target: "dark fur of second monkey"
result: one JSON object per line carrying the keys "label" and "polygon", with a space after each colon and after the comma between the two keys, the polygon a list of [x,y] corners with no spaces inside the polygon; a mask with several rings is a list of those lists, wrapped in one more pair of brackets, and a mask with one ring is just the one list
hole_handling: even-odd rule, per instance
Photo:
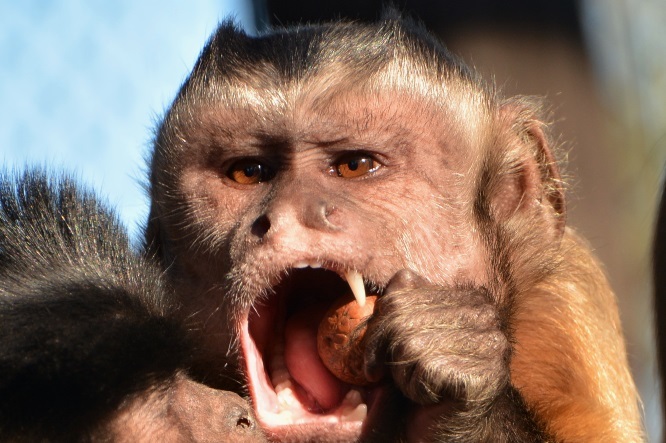
{"label": "dark fur of second monkey", "polygon": [[169,292],[162,286],[160,272],[148,265],[130,248],[128,239],[113,213],[100,204],[91,193],[79,190],[72,179],[64,177],[53,178],[37,170],[20,176],[11,174],[0,175],[0,440],[39,441],[87,441],[123,401],[152,386],[164,384],[186,363],[188,349],[181,326],[170,318]]}

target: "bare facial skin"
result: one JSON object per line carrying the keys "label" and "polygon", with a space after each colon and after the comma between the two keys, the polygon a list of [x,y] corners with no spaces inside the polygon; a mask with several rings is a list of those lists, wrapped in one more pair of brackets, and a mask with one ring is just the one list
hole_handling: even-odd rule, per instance
{"label": "bare facial skin", "polygon": [[[218,28],[158,129],[151,164],[151,211],[146,232],[146,250],[168,274],[181,304],[180,316],[196,345],[192,377],[212,387],[248,394],[267,439],[280,442],[429,441],[494,442],[591,441],[642,441],[637,395],[629,372],[614,298],[600,269],[581,240],[565,224],[563,186],[537,105],[523,98],[503,99],[420,29],[396,18],[372,25],[338,24],[279,31],[252,39],[228,23]],[[323,364],[317,350],[317,328],[330,304],[351,290],[362,301],[362,292],[379,294],[363,340],[366,387],[340,381]]]}
{"label": "bare facial skin", "polygon": [[99,441],[112,441],[120,443],[149,443],[157,441],[166,443],[197,442],[239,443],[256,443],[266,441],[260,430],[246,401],[236,394],[228,391],[216,390],[178,374],[170,383],[168,388],[146,393],[135,398],[110,419],[108,423],[99,434]]}

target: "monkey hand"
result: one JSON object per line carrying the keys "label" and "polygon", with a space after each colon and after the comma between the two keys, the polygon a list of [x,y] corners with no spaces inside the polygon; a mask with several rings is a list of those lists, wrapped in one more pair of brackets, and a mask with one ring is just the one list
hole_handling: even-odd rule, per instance
{"label": "monkey hand", "polygon": [[377,300],[375,313],[369,323],[364,340],[365,348],[365,370],[369,379],[375,381],[389,373],[396,385],[406,397],[417,404],[425,406],[446,403],[462,406],[469,405],[482,408],[497,397],[509,382],[508,356],[509,343],[500,326],[500,316],[488,293],[476,288],[446,288],[429,284],[411,271],[400,271],[391,280],[384,295]]}

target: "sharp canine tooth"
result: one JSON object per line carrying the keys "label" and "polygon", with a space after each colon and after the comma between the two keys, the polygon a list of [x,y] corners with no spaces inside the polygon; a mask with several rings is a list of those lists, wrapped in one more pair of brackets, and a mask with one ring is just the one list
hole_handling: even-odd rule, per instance
{"label": "sharp canine tooth", "polygon": [[362,307],[365,305],[366,295],[362,275],[356,271],[350,270],[345,273],[345,276],[350,287],[359,306]]}
{"label": "sharp canine tooth", "polygon": [[311,262],[309,266],[314,269],[321,268],[322,264],[319,262],[313,262],[312,264]]}
{"label": "sharp canine tooth", "polygon": [[304,268],[308,266],[308,263],[301,261],[294,263],[294,268],[296,268],[300,269]]}

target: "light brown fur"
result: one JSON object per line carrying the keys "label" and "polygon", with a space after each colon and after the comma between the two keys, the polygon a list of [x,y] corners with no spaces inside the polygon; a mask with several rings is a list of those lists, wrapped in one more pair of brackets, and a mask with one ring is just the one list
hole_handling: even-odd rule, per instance
{"label": "light brown fur", "polygon": [[589,252],[589,248],[573,231],[567,230],[562,243],[559,269],[531,290],[516,299],[515,348],[512,364],[512,381],[557,437],[564,442],[639,442],[644,440],[637,392],[626,363],[627,359],[615,298],[598,263]]}

